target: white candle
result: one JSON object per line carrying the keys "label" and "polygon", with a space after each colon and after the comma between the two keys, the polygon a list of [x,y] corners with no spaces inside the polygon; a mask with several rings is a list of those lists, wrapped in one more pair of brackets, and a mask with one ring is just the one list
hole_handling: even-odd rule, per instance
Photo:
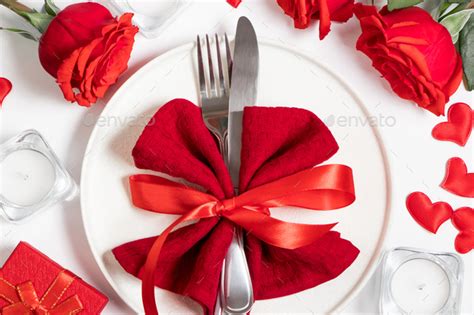
{"label": "white candle", "polygon": [[160,16],[164,16],[176,10],[177,5],[177,1],[169,0],[165,1],[149,0],[127,0],[129,6],[136,12],[142,14],[146,16],[153,16],[157,17]]}
{"label": "white candle", "polygon": [[410,260],[403,264],[394,272],[391,284],[391,290],[394,301],[398,304],[401,309],[410,314],[433,314],[440,310],[445,304],[449,297],[450,291],[450,286],[449,279],[445,271],[436,263],[426,259],[419,259]]}
{"label": "white candle", "polygon": [[55,182],[56,176],[54,167],[48,158],[41,153],[33,150],[25,149],[10,152],[0,163],[0,194],[6,199],[12,203],[21,206],[27,206],[36,204],[46,196],[52,188]]}

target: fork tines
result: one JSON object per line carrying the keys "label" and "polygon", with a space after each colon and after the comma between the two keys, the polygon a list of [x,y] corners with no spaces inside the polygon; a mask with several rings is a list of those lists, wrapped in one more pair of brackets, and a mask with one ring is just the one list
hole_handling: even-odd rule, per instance
{"label": "fork tines", "polygon": [[[203,54],[201,38],[197,36],[198,71],[199,73],[199,85],[201,98],[211,98],[220,97],[224,95],[228,95],[230,84],[232,61],[229,42],[226,34],[224,37],[224,41],[225,57],[224,59],[221,53],[221,45],[222,41],[216,33],[215,35],[214,42],[216,52],[215,59],[212,53],[211,44],[209,36],[206,34],[205,39],[207,58],[207,69],[205,66]],[[217,72],[214,66],[214,60],[217,60]],[[209,74],[205,75],[205,68]]]}

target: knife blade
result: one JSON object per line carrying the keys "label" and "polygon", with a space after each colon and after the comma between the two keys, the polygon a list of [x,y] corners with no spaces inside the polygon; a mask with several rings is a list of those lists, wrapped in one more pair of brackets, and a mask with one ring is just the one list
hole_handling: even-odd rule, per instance
{"label": "knife blade", "polygon": [[241,17],[238,23],[235,41],[234,54],[232,73],[232,85],[230,90],[229,111],[228,146],[229,144],[228,157],[229,169],[234,189],[238,189],[239,180],[242,126],[242,122],[243,110],[245,106],[255,105],[257,94],[258,75],[259,65],[259,54],[257,38],[255,31],[250,21],[245,17]]}
{"label": "knife blade", "polygon": [[[259,61],[258,45],[255,31],[250,21],[245,17],[241,17],[238,22],[234,48],[234,53],[229,103],[228,148],[227,160],[235,194],[239,194],[239,181],[241,150],[242,124],[244,106],[254,105],[256,101]],[[253,289],[244,249],[243,238],[241,229],[237,227],[234,230],[234,236],[227,253],[223,267],[221,287],[221,299],[223,311],[232,314],[245,314],[250,311],[253,304]]]}

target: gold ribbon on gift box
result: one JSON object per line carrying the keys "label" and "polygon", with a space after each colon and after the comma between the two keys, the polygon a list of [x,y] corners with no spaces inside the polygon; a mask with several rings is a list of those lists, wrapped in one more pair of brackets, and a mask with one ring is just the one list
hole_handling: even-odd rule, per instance
{"label": "gold ribbon on gift box", "polygon": [[40,300],[31,281],[27,281],[18,285],[14,285],[9,282],[0,275],[0,297],[10,304],[0,309],[1,315],[70,315],[75,314],[83,310],[83,306],[77,294],[58,304],[61,299],[67,290],[77,277],[69,271],[62,270],[57,276],[41,298]]}

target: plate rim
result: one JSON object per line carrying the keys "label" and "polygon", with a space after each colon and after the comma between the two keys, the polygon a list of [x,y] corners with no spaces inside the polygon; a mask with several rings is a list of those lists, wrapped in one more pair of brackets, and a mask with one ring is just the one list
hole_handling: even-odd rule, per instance
{"label": "plate rim", "polygon": [[[106,116],[112,107],[108,104],[113,104],[132,82],[145,71],[161,60],[185,50],[191,50],[195,47],[195,42],[189,42],[171,49],[155,57],[144,64],[122,83],[107,102],[103,110],[98,117],[93,129],[88,140],[81,169],[80,190],[81,219],[84,229],[88,245],[96,263],[106,280],[123,302],[135,312],[140,313],[142,310],[137,311],[135,304],[117,285],[105,267],[95,249],[91,240],[91,233],[86,222],[85,199],[83,191],[82,181],[86,178],[86,170],[90,160],[88,153],[92,148],[95,139],[99,129],[97,123],[102,116]],[[390,163],[379,126],[370,126],[375,138],[384,162],[385,182],[386,187],[385,216],[381,234],[367,266],[349,293],[344,296],[339,303],[326,313],[339,313],[344,310],[347,306],[361,291],[369,281],[377,268],[382,257],[384,247],[390,227],[390,223],[393,218],[392,203],[393,188],[391,180],[392,176],[391,172]],[[297,47],[292,47],[281,43],[275,40],[261,37],[258,40],[259,45],[266,45],[285,50],[308,60],[332,75],[346,90],[348,94],[352,96],[365,116],[369,117],[370,113],[359,94],[342,76],[335,72],[325,63],[320,61],[311,55],[306,51],[299,51]]]}

